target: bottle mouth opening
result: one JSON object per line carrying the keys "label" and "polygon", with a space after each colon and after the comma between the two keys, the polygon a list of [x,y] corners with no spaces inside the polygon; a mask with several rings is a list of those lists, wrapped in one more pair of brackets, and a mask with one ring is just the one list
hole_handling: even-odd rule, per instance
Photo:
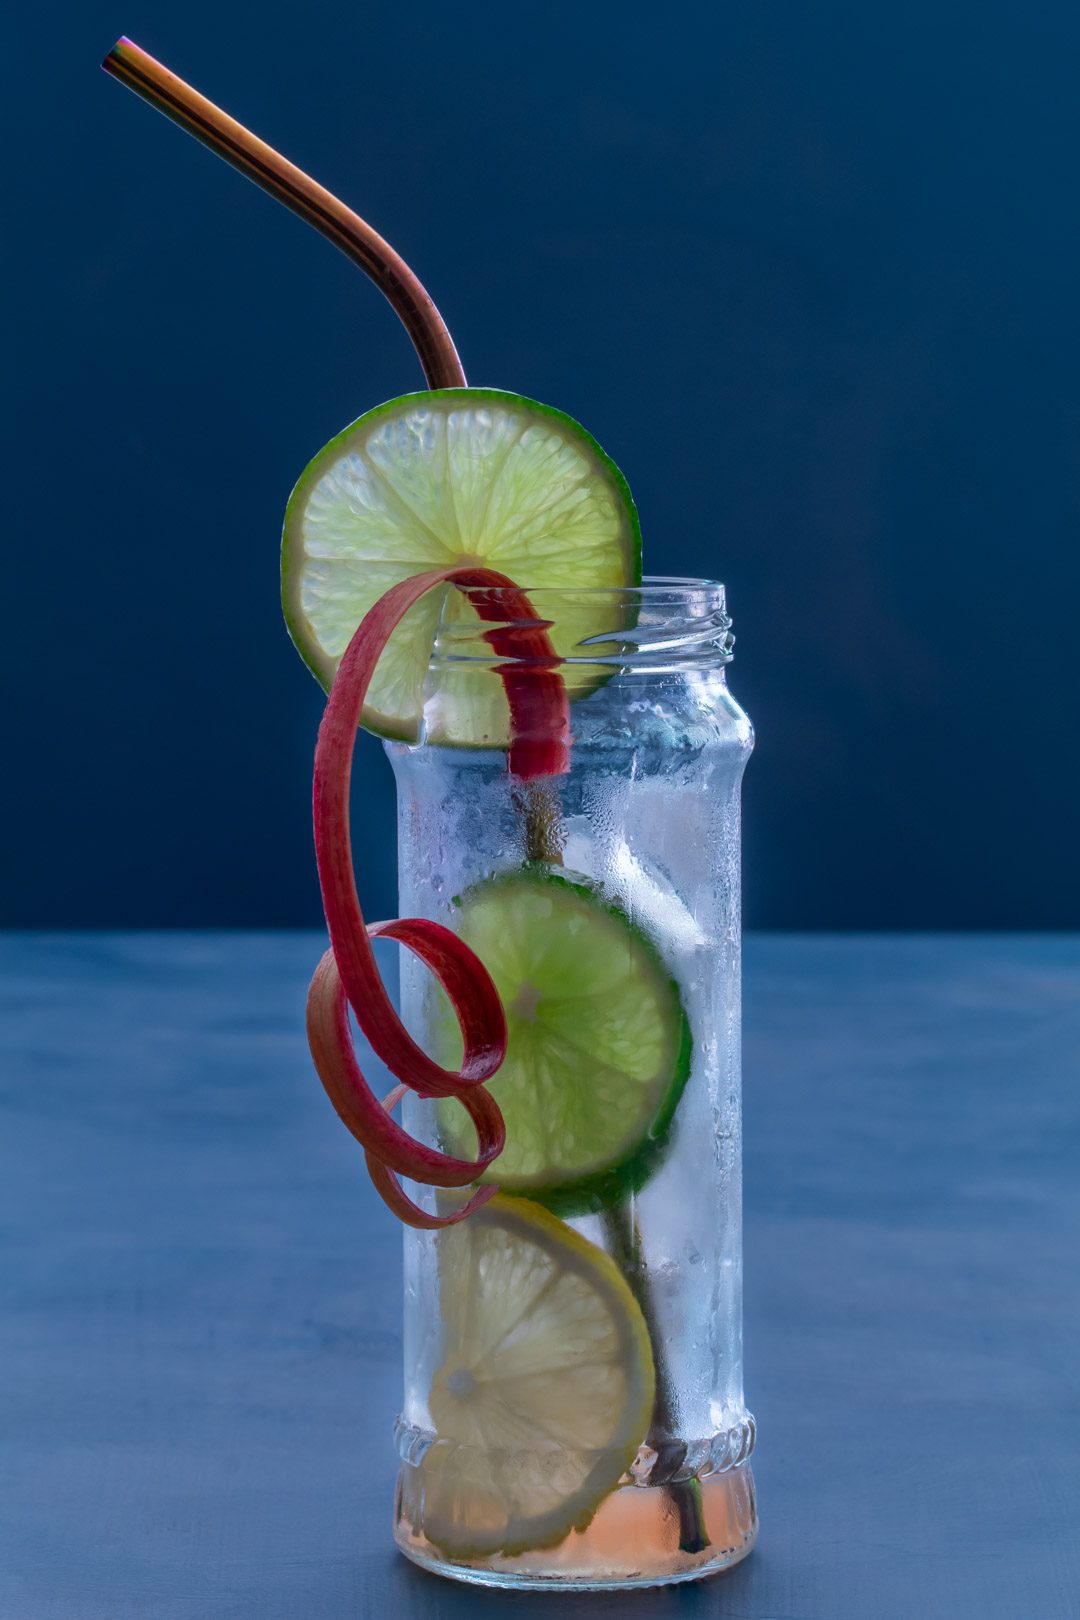
{"label": "bottle mouth opening", "polygon": [[[519,585],[553,642],[560,664],[588,664],[639,670],[695,665],[703,667],[731,661],[733,642],[723,583],[711,580],[670,576],[646,576],[640,585],[584,588]],[[520,659],[512,652],[514,631],[536,632],[536,620],[513,618],[509,594],[507,620],[495,623],[490,619],[491,588],[482,592],[489,609],[483,621],[468,605],[472,591],[449,588],[442,604],[431,660],[433,669],[472,664],[488,667],[534,663],[524,645]],[[492,634],[499,636],[502,651],[496,656],[491,645]]]}

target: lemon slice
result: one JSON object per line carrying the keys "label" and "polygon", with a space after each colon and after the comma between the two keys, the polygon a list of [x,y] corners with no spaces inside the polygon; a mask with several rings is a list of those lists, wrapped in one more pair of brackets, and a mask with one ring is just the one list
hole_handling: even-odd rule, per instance
{"label": "lemon slice", "polygon": [[[557,588],[566,593],[550,633],[559,656],[576,656],[583,638],[622,627],[593,621],[597,608],[573,592],[638,585],[641,578],[641,539],[636,510],[623,476],[587,432],[567,415],[520,396],[487,388],[416,393],[392,401],[362,416],[327,445],[304,471],[287,505],[282,547],[282,596],[286,622],[301,655],[326,688],[361,617],[386,590],[415,573],[456,564],[491,566],[525,589]],[[362,724],[383,736],[416,741],[424,707],[424,685],[440,612],[458,619],[477,619],[464,597],[454,590],[431,593],[410,610],[386,647],[370,689]],[[499,683],[493,675],[484,683],[459,684],[440,720],[447,741],[479,745],[505,742],[507,723]],[[593,687],[604,677],[595,663],[567,674],[571,695]]]}
{"label": "lemon slice", "polygon": [[437,1439],[416,1470],[414,1520],[434,1546],[456,1559],[481,1558],[555,1545],[574,1529],[583,1529],[630,1465],[649,1427],[656,1381],[648,1333],[640,1308],[611,1258],[558,1219],[527,1200],[498,1195],[467,1221],[441,1231],[436,1239],[444,1337],[442,1362],[428,1397]]}

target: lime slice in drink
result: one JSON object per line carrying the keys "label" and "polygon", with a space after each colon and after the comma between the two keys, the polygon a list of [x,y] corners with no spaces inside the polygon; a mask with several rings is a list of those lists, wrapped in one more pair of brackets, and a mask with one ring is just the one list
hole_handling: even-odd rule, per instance
{"label": "lime slice in drink", "polygon": [[441,1551],[460,1560],[554,1546],[573,1529],[583,1529],[632,1461],[648,1430],[654,1398],[654,1369],[646,1324],[631,1291],[610,1257],[556,1218],[525,1200],[497,1196],[467,1221],[439,1233],[437,1240],[444,1359],[430,1390],[429,1405],[437,1439],[416,1470],[406,1469],[406,1512]]}
{"label": "lime slice in drink", "polygon": [[[453,925],[490,971],[505,1006],[509,1037],[506,1059],[488,1086],[506,1117],[507,1145],[485,1176],[508,1192],[525,1194],[564,1214],[603,1207],[621,1198],[649,1174],[690,1070],[691,1037],[677,988],[650,938],[588,880],[545,867],[530,866],[476,885],[461,898]],[[442,991],[433,989],[429,1036],[436,1060],[449,1066],[460,1059],[458,1024]],[[473,1148],[473,1131],[460,1104],[449,1098],[438,1104],[439,1128],[451,1152]]]}
{"label": "lime slice in drink", "polygon": [[[564,414],[513,394],[487,388],[422,392],[391,401],[361,417],[326,446],[306,468],[287,505],[282,548],[282,598],[287,625],[300,653],[323,685],[329,687],[339,660],[363,615],[388,588],[417,572],[461,564],[490,565],[527,590],[553,586],[569,592],[641,583],[641,540],[636,510],[623,476],[586,431]],[[368,695],[363,725],[384,736],[416,740],[423,706],[423,686],[440,613],[476,622],[476,615],[459,592],[432,592],[412,608],[387,645]],[[497,679],[491,676],[492,702],[456,703],[445,741],[500,744],[506,739],[505,705]],[[623,626],[594,622],[595,608],[570,595],[550,634],[560,656],[572,654],[583,637]],[[599,680],[597,665],[570,673],[571,691],[587,690]]]}

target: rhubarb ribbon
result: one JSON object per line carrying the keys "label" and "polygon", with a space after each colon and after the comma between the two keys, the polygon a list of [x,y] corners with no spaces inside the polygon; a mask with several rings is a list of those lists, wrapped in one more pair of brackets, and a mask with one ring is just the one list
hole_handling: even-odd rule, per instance
{"label": "rhubarb ribbon", "polygon": [[[486,568],[458,567],[418,574],[389,589],[368,611],[345,650],[329,695],[316,746],[313,787],[315,849],[330,944],[311,981],[307,1010],[308,1039],[316,1069],[339,1117],[363,1147],[371,1180],[387,1204],[406,1224],[430,1229],[463,1220],[498,1190],[487,1184],[453,1212],[432,1215],[409,1197],[401,1184],[401,1175],[428,1186],[463,1187],[473,1182],[501,1152],[506,1137],[502,1113],[484,1085],[497,1071],[506,1052],[507,1028],[499,995],[482,961],[456,934],[435,921],[405,918],[366,926],[357,893],[349,827],[349,802],[353,749],[366,695],[382,649],[405,613],[429,589],[451,583],[466,593],[481,618],[499,626],[483,633],[495,653],[511,661],[499,668],[510,711],[509,771],[522,780],[566,773],[569,762],[569,711],[557,653],[526,595],[507,577]],[[458,1071],[439,1066],[408,1034],[382,982],[371,945],[373,938],[392,938],[412,951],[435,975],[453,1004],[465,1051]],[[478,1134],[475,1159],[459,1159],[421,1142],[392,1119],[392,1111],[409,1089],[424,1097],[455,1096],[468,1112]],[[350,1005],[362,1035],[400,1083],[380,1102],[366,1080],[355,1055],[349,1021]]]}

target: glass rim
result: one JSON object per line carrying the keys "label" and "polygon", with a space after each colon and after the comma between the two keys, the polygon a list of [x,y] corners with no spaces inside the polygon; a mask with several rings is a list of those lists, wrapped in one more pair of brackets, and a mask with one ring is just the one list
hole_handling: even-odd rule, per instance
{"label": "glass rim", "polygon": [[[526,665],[536,661],[535,647],[525,640],[519,657],[505,637],[498,653],[493,653],[491,603],[505,594],[508,609],[503,631],[526,634],[539,624],[556,636],[558,666],[592,664],[632,671],[677,665],[729,662],[733,643],[724,585],[718,581],[681,576],[654,575],[633,586],[553,587],[469,587],[462,593],[467,600],[474,593],[487,599],[487,610],[478,619],[445,616],[445,606],[453,603],[454,591],[448,591],[431,652],[431,667],[482,665],[492,669],[511,663]],[[558,640],[559,629],[568,632],[573,627],[573,641]],[[521,617],[523,596],[532,610]]]}
{"label": "glass rim", "polygon": [[[586,586],[562,585],[530,585],[527,579],[514,581],[514,587],[530,597],[576,597],[599,601],[630,597],[645,601],[723,599],[726,593],[724,582],[709,578],[688,576],[644,575],[640,583],[635,585]],[[504,587],[459,586],[463,595],[486,594]]]}

